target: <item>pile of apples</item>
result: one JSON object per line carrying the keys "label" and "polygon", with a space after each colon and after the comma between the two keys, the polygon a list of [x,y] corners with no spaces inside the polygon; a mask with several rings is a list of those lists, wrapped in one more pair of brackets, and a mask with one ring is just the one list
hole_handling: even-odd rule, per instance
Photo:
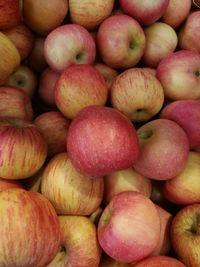
{"label": "pile of apples", "polygon": [[0,0],[0,238],[0,267],[185,267],[200,267],[200,261],[200,1],[182,0],[30,0]]}

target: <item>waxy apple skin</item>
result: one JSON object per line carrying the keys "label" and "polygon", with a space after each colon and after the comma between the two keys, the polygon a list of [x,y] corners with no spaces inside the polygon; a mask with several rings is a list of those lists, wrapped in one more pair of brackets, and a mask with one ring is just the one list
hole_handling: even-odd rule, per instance
{"label": "waxy apple skin", "polygon": [[89,106],[81,110],[73,120],[70,125],[68,132],[67,145],[67,149],[69,157],[74,165],[81,173],[94,177],[102,176],[114,171],[131,167],[138,156],[139,152],[139,146],[135,128],[131,122],[121,113],[113,108],[102,106]]}
{"label": "waxy apple skin", "polygon": [[0,266],[40,267],[45,266],[50,262],[57,252],[60,242],[60,233],[59,224],[56,212],[50,202],[45,197],[38,193],[29,192],[23,189],[15,188],[0,191],[0,217],[1,223],[0,232],[1,236],[0,245]]}

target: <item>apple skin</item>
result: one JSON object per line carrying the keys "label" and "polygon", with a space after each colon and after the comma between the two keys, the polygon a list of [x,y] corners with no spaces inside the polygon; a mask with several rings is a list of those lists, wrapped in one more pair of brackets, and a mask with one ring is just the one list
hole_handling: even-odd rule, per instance
{"label": "apple skin", "polygon": [[69,0],[70,20],[71,18],[72,23],[81,25],[82,26],[88,30],[93,30],[97,28],[102,21],[110,15],[113,9],[115,0],[104,0],[103,2],[100,0],[89,0],[91,1],[86,0],[82,0],[81,2],[78,0]]}
{"label": "apple skin", "polygon": [[47,164],[42,175],[41,187],[41,191],[44,196],[50,200],[56,210],[58,214],[65,215],[89,215],[95,211],[100,205],[103,197],[103,192],[104,186],[102,177],[98,177],[98,179],[94,179],[91,177],[82,175],[75,169],[70,160],[66,152],[64,152],[55,155]]}
{"label": "apple skin", "polygon": [[116,194],[105,208],[100,218],[97,230],[98,238],[100,245],[107,255],[120,262],[129,263],[136,262],[146,257],[152,253],[158,243],[160,234],[160,220],[158,212],[154,204],[150,199],[139,193],[131,191],[127,191]]}
{"label": "apple skin", "polygon": [[36,91],[38,80],[37,76],[36,75],[30,67],[24,64],[21,64],[9,77],[6,82],[5,85],[8,86],[16,87],[22,90],[31,98],[32,98]]}
{"label": "apple skin", "polygon": [[73,266],[80,267],[98,267],[100,262],[101,254],[101,249],[98,242],[96,234],[96,228],[92,222],[86,217],[82,216],[58,216],[60,226],[61,240],[61,250],[57,254],[51,263],[46,266],[49,267],[64,267],[62,266],[69,267]]}
{"label": "apple skin", "polygon": [[142,28],[138,22],[130,16],[123,14],[115,14],[117,15],[112,15],[105,19],[100,25],[97,32],[96,41],[99,53],[104,63],[113,68],[120,69],[124,69],[135,66],[139,62],[143,55],[145,47],[146,42],[144,32]]}
{"label": "apple skin", "polygon": [[47,154],[47,146],[44,138],[37,128],[34,124],[27,121],[16,118],[8,118],[0,117],[0,140],[1,138],[0,149],[1,153],[0,158],[1,165],[0,166],[0,177],[2,178],[14,180],[27,178],[31,176],[35,173],[41,168],[45,161]]}
{"label": "apple skin", "polygon": [[0,178],[0,192],[7,189],[12,188],[19,188],[23,189],[24,188],[21,182],[22,181],[12,180],[1,178]]}
{"label": "apple skin", "polygon": [[189,150],[189,142],[186,134],[182,128],[178,124],[173,121],[165,119],[155,119],[144,124],[138,128],[137,133],[139,139],[140,149],[140,154],[138,158],[134,163],[133,166],[138,172],[147,177],[156,180],[166,180],[171,179],[176,176],[182,171],[186,164],[188,158]]}
{"label": "apple skin", "polygon": [[17,25],[13,27],[6,30],[2,31],[14,44],[18,50],[19,53],[21,58],[21,61],[25,60],[28,57],[32,50],[34,45],[35,37],[32,31],[27,27],[25,23],[22,22]]}
{"label": "apple skin", "polygon": [[22,184],[25,189],[32,192],[36,192],[41,193],[41,184],[42,174],[46,165],[46,162],[35,174],[25,179],[21,180],[20,180]]}
{"label": "apple skin", "polygon": [[161,190],[163,196],[171,202],[176,204],[177,205],[187,205],[195,203],[200,202],[200,194],[199,183],[200,171],[199,167],[200,163],[200,152],[189,151],[189,155],[188,160],[185,167],[184,168],[180,174],[169,181],[167,181],[162,185]]}
{"label": "apple skin", "polygon": [[200,132],[200,101],[198,100],[177,100],[167,104],[162,110],[160,114],[160,118],[163,118],[172,120],[179,124],[184,130],[187,134],[190,145],[190,149],[196,151],[200,151],[200,142],[199,138]]}
{"label": "apple skin", "polygon": [[171,226],[171,231],[170,235],[173,248],[178,258],[188,267],[196,267],[200,266],[199,250],[200,248],[199,232],[200,208],[200,203],[192,204],[186,206],[179,210],[179,211],[174,217]]}
{"label": "apple skin", "polygon": [[142,26],[146,26],[152,24],[158,20],[165,12],[168,6],[169,2],[169,0],[158,0],[154,1],[150,0],[150,1],[143,0],[139,1],[135,0],[119,0],[120,5],[123,12],[136,19]]}
{"label": "apple skin", "polygon": [[70,125],[68,130],[67,149],[69,157],[74,165],[81,173],[94,177],[104,176],[111,172],[131,167],[138,156],[139,152],[139,144],[134,125],[121,113],[114,108],[102,106],[89,106],[81,110],[73,120]]}
{"label": "apple skin", "polygon": [[187,267],[183,263],[175,258],[173,258],[169,256],[152,256],[145,259],[134,265],[131,266],[136,267],[170,267],[168,266],[175,267]]}
{"label": "apple skin", "polygon": [[160,81],[164,89],[165,97],[170,100],[175,101],[175,100],[194,99],[198,99],[200,96],[200,54],[192,51],[186,50],[181,50],[174,52],[163,59],[162,59],[157,68],[156,76]]}
{"label": "apple skin", "polygon": [[21,18],[21,10],[20,1],[18,0],[1,0],[0,19],[0,30],[2,30],[10,28],[15,26],[20,22]]}
{"label": "apple skin", "polygon": [[95,60],[96,54],[96,45],[94,40],[92,36],[83,26],[76,24],[66,24],[56,28],[49,33],[45,39],[44,46],[44,52],[45,58],[48,64],[51,68],[57,72],[61,72],[71,65],[76,64],[93,64]]}
{"label": "apple skin", "polygon": [[55,95],[55,101],[58,108],[62,113],[65,116],[70,119],[72,119],[76,116],[79,111],[85,107],[92,105],[100,105],[104,106],[106,104],[108,93],[108,89],[105,80],[103,76],[94,66],[87,64],[76,64],[69,67],[64,71],[61,74],[56,83],[55,88],[54,97]]}
{"label": "apple skin", "polygon": [[49,159],[53,156],[58,153],[65,152],[66,150],[66,141],[68,129],[70,124],[70,120],[69,120],[65,117],[58,111],[48,111],[50,112],[45,112],[35,117],[34,122],[34,123],[38,128],[44,136],[47,143],[48,149],[47,157]]}
{"label": "apple skin", "polygon": [[0,116],[14,117],[17,118],[29,121],[33,121],[33,108],[30,97],[23,91],[20,89],[15,87],[9,86],[1,86],[0,89]]}
{"label": "apple skin", "polygon": [[101,215],[103,211],[103,208],[99,206],[96,210],[92,213],[91,214],[89,217],[90,221],[97,226]]}
{"label": "apple skin", "polygon": [[152,185],[151,180],[142,175],[136,171],[131,167],[131,168],[126,169],[118,171],[112,172],[104,177],[104,194],[103,203],[107,205],[115,195],[121,192],[126,191],[135,191],[140,193],[144,195],[149,198],[150,198],[152,189]]}
{"label": "apple skin", "polygon": [[184,24],[179,32],[178,36],[179,44],[180,49],[185,50],[183,49],[188,50],[200,53],[200,42],[199,44],[200,34],[199,30],[200,26],[200,9],[199,11],[191,12],[188,16]]}
{"label": "apple skin", "polygon": [[[190,13],[191,5],[192,0],[184,0],[184,2],[179,0],[169,0],[169,2],[168,6],[166,10],[160,20],[169,25],[173,28],[176,29],[183,23],[189,14]],[[176,12],[173,11],[177,10],[176,11]]]}
{"label": "apple skin", "polygon": [[19,65],[21,60],[20,55],[17,49],[13,43],[6,35],[1,32],[0,33],[0,55],[1,53],[0,62],[0,85],[3,85],[6,81],[8,78]]}
{"label": "apple skin", "polygon": [[146,45],[143,57],[143,61],[146,66],[156,68],[162,59],[166,57],[168,55],[172,53],[173,53],[177,46],[178,42],[178,38],[176,33],[174,29],[169,25],[165,23],[161,22],[156,22],[151,25],[145,28],[144,31],[146,39]]}
{"label": "apple skin", "polygon": [[128,263],[122,263],[115,260],[104,253],[102,256],[101,261],[99,267],[131,267],[132,265]]}
{"label": "apple skin", "polygon": [[[142,68],[138,68],[134,67],[123,71],[122,73],[117,76],[112,86],[110,94],[111,94],[111,103],[113,107],[121,112],[128,117],[131,121],[138,122],[147,121],[155,115],[160,111],[163,105],[164,101],[164,92],[161,84],[159,80],[153,75],[149,71]],[[140,88],[140,90],[137,89]]]}
{"label": "apple skin", "polygon": [[[0,217],[1,223],[0,232],[1,236],[0,247],[1,252],[0,259],[0,266],[12,266],[29,267],[36,266],[34,267],[46,266],[56,254],[60,243],[60,232],[58,219],[55,210],[49,201],[39,193],[29,192],[23,189],[15,188],[0,191],[0,200],[1,204],[0,209]],[[9,232],[8,229],[8,224],[9,226]]]}
{"label": "apple skin", "polygon": [[35,0],[27,0],[23,2],[23,12],[24,20],[28,27],[38,34],[41,35],[46,36],[46,35],[57,27],[61,25],[68,12],[68,1],[64,0],[56,0],[48,2],[48,5],[45,1]]}

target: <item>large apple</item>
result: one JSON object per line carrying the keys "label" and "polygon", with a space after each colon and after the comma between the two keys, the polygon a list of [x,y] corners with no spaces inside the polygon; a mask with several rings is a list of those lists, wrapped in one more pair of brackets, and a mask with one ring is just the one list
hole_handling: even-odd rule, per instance
{"label": "large apple", "polygon": [[111,14],[112,11],[114,6],[114,0],[103,0],[105,1],[97,0],[89,0],[91,1],[85,0],[80,1],[78,0],[69,0],[69,6],[70,16],[72,23],[81,25],[87,29],[90,30],[97,28],[100,23]]}
{"label": "large apple", "polygon": [[64,71],[61,74],[56,83],[54,92],[55,100],[56,104],[58,108],[67,118],[72,119],[75,117],[80,110],[87,106],[94,105],[105,105],[107,100],[108,93],[108,89],[105,80],[103,76],[94,66],[87,64],[76,64],[69,67]]}
{"label": "large apple", "polygon": [[160,234],[160,220],[158,212],[154,204],[150,199],[139,193],[131,191],[126,191],[115,195],[105,208],[100,218],[97,231],[99,243],[107,255],[118,261],[126,263],[136,262],[146,257],[153,252],[159,240]]}
{"label": "large apple", "polygon": [[94,40],[90,32],[86,30],[83,26],[76,24],[66,24],[56,28],[50,32],[47,36],[45,40],[44,46],[44,50],[45,58],[50,67],[57,72],[61,72],[71,65],[76,64],[93,64],[95,60],[96,54],[96,45]]}
{"label": "large apple", "polygon": [[178,258],[188,267],[196,267],[200,266],[200,259],[199,255],[200,245],[200,238],[199,234],[200,230],[200,203],[188,205],[179,210],[179,211],[174,217],[171,226],[171,238],[172,246]]}
{"label": "large apple", "polygon": [[96,232],[96,228],[92,222],[86,217],[82,216],[58,216],[60,227],[61,239],[60,246],[60,250],[52,261],[46,267],[73,267],[71,266],[78,267],[98,267],[100,262],[101,254],[101,249],[98,242]]}
{"label": "large apple", "polygon": [[56,155],[50,160],[46,166],[42,175],[41,187],[41,191],[43,195],[49,199],[55,208],[58,214],[67,215],[89,215],[93,212],[100,206],[103,196],[103,178],[98,176],[98,179],[94,179],[91,177],[82,175],[75,169],[70,160],[66,152],[64,152]]}
{"label": "large apple", "polygon": [[173,257],[167,256],[152,256],[145,259],[134,265],[131,266],[136,267],[190,267],[185,265],[182,262],[177,259]]}
{"label": "large apple", "polygon": [[143,29],[137,21],[131,17],[127,15],[123,14],[115,14],[117,15],[112,15],[105,19],[100,25],[97,32],[96,41],[99,53],[104,63],[113,68],[126,68],[135,66],[140,60],[144,52],[145,44],[145,37]]}
{"label": "large apple", "polygon": [[148,71],[142,68],[138,68],[134,67],[123,71],[122,73],[117,76],[112,86],[111,91],[111,103],[113,107],[117,109],[125,115],[131,120],[135,122],[140,122],[148,120],[158,113],[161,109],[163,105],[164,101],[164,92],[161,84],[157,78]]}
{"label": "large apple", "polygon": [[124,13],[125,13],[131,16],[137,20],[140,24],[144,26],[152,24],[160,18],[165,12],[168,6],[169,2],[169,0],[139,0],[141,1],[135,0],[119,0],[120,5]]}
{"label": "large apple", "polygon": [[103,106],[90,106],[82,109],[73,120],[70,125],[68,132],[67,145],[67,149],[69,157],[76,168],[82,173],[91,176],[97,177],[109,174],[110,172],[131,167],[138,156],[139,152],[139,146],[135,128],[133,124],[121,113],[114,108]]}
{"label": "large apple", "polygon": [[199,53],[187,50],[180,50],[173,53],[162,59],[158,66],[156,75],[159,80],[163,86],[166,98],[167,98],[173,101],[175,100],[192,99],[198,99],[200,96],[200,55]]}
{"label": "large apple", "polygon": [[51,261],[58,251],[60,243],[60,232],[58,219],[55,211],[52,205],[45,197],[38,193],[29,192],[23,189],[15,188],[0,191],[0,222],[1,220],[0,233],[1,237],[0,244],[0,266],[6,266],[35,267],[46,266]]}
{"label": "large apple", "polygon": [[28,27],[40,35],[46,35],[57,27],[61,25],[68,12],[68,1],[64,0],[58,0],[50,1],[49,0],[48,5],[46,1],[34,0],[25,0],[27,1],[23,1],[23,12],[24,20]]}
{"label": "large apple", "polygon": [[10,28],[15,26],[20,22],[21,18],[22,18],[20,1],[18,0],[1,0],[0,17],[0,30],[2,30]]}
{"label": "large apple", "polygon": [[144,124],[137,130],[137,134],[139,139],[140,149],[140,154],[138,158],[134,163],[133,166],[137,171],[147,177],[157,180],[166,180],[171,179],[177,175],[182,171],[186,164],[188,158],[189,150],[189,142],[186,134],[182,128],[178,124],[173,121],[165,119],[155,119]]}
{"label": "large apple", "polygon": [[146,45],[143,57],[143,61],[147,66],[156,68],[160,61],[168,55],[172,53],[176,49],[178,42],[178,38],[176,33],[174,29],[169,25],[165,23],[161,22],[156,22],[151,25],[145,28],[144,31],[146,39]]}
{"label": "large apple", "polygon": [[0,177],[10,179],[21,179],[26,178],[32,175],[38,171],[42,166],[46,158],[47,152],[47,147],[46,142],[43,136],[34,124],[27,121],[16,118],[6,118],[0,117],[0,152],[1,150],[0,159]]}

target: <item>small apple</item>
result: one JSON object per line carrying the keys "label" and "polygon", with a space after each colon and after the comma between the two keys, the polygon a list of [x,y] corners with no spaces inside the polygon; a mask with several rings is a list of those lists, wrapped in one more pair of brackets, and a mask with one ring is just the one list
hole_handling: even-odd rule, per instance
{"label": "small apple", "polygon": [[136,267],[170,267],[190,267],[185,265],[182,262],[177,259],[173,257],[167,256],[151,256],[147,258],[134,265],[131,266]]}
{"label": "small apple", "polygon": [[20,22],[21,18],[21,10],[20,1],[18,0],[1,0],[0,17],[0,30],[2,30],[14,27],[15,26]]}

